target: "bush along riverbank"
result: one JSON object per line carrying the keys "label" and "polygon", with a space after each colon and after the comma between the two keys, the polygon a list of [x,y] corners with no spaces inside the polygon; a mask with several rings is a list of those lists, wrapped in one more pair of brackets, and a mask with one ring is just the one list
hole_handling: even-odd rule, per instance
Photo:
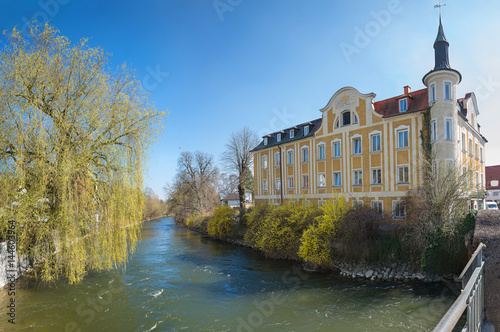
{"label": "bush along riverbank", "polygon": [[418,280],[424,282],[439,282],[445,280],[455,280],[468,260],[468,250],[465,239],[467,234],[474,229],[476,213],[472,212],[453,225],[453,230],[437,227],[423,234],[419,225],[399,225],[391,231],[384,231],[392,221],[392,217],[381,215],[372,209],[364,206],[354,208],[349,205],[344,197],[340,196],[318,207],[310,205],[292,204],[277,206],[262,204],[246,211],[240,211],[224,206],[218,207],[212,216],[193,215],[181,224],[191,229],[196,230],[213,238],[252,248],[273,259],[287,259],[300,261],[306,270],[326,270],[339,269],[341,275],[346,277],[385,281],[403,281]]}

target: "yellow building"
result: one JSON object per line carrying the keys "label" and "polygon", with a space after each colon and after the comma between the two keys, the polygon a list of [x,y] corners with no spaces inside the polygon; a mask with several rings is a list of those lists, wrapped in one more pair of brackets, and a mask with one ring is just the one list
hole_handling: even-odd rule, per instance
{"label": "yellow building", "polygon": [[[480,134],[477,119],[479,113],[474,93],[469,93],[459,100],[456,96],[456,86],[461,82],[461,74],[450,67],[448,59],[448,44],[440,21],[437,38],[434,44],[435,54],[435,67],[423,77],[424,89],[412,91],[408,85],[404,87],[401,95],[375,102],[375,93],[364,94],[352,87],[344,87],[336,92],[321,111],[321,118],[265,135],[261,143],[253,150],[254,161],[255,201],[277,204],[291,200],[303,201],[319,204],[333,197],[334,193],[342,194],[355,204],[364,204],[380,211],[390,212],[395,219],[405,217],[405,207],[400,202],[410,189],[422,184],[421,168],[423,157],[421,132],[430,127],[430,137],[434,154],[434,167],[458,165],[469,174],[471,191],[480,192],[484,185],[484,160],[486,139]],[[470,202],[477,209],[482,203],[482,196]],[[426,112],[431,116],[426,121]]]}

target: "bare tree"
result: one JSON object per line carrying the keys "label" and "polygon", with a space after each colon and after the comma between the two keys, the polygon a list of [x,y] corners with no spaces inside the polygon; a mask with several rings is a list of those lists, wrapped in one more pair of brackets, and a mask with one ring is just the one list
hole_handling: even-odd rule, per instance
{"label": "bare tree", "polygon": [[243,209],[245,205],[245,188],[253,187],[253,178],[252,174],[253,162],[253,157],[251,151],[258,143],[257,135],[247,127],[245,127],[240,130],[232,133],[231,134],[226,144],[226,150],[222,156],[222,160],[225,166],[225,169],[229,172],[237,174],[238,178],[238,192],[240,207],[240,209]]}
{"label": "bare tree", "polygon": [[178,222],[183,222],[193,214],[206,214],[212,211],[219,203],[217,192],[218,177],[219,171],[214,162],[212,155],[200,152],[193,153],[189,152],[183,152],[179,158],[178,163],[177,174],[173,184],[164,187],[170,209],[170,212],[174,213]]}
{"label": "bare tree", "polygon": [[238,178],[239,177],[234,174],[221,173],[219,177],[219,185],[218,190],[220,197],[224,197],[232,193],[236,193],[238,189],[238,182],[239,184]]}

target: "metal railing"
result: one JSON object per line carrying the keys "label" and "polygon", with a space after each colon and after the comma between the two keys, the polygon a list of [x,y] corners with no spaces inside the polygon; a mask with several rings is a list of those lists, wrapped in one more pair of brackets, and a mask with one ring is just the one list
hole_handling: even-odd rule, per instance
{"label": "metal railing", "polygon": [[484,314],[484,269],[483,250],[485,246],[482,242],[477,248],[469,261],[458,278],[462,281],[462,290],[460,295],[455,301],[433,331],[435,332],[448,331],[452,331],[455,327],[465,310],[467,309],[467,322],[461,331],[474,332],[480,331],[483,322]]}

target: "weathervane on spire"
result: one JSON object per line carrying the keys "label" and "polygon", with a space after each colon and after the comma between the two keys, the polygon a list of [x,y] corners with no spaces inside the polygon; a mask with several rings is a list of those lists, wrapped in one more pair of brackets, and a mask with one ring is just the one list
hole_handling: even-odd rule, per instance
{"label": "weathervane on spire", "polygon": [[439,8],[439,15],[441,18],[441,7],[447,6],[445,5],[447,4],[442,4],[441,5],[440,0],[438,0],[438,4],[433,7],[435,8]]}

